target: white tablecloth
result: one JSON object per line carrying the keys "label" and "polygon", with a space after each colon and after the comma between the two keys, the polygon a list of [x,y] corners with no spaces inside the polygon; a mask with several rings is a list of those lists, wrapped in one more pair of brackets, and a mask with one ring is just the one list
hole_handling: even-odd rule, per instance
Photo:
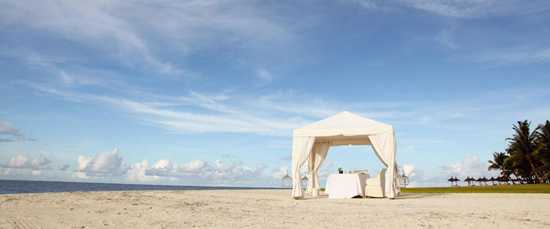
{"label": "white tablecloth", "polygon": [[356,173],[354,174],[331,174],[327,179],[325,189],[325,193],[328,193],[329,198],[351,198],[357,196],[364,196],[365,185],[368,175],[363,173]]}

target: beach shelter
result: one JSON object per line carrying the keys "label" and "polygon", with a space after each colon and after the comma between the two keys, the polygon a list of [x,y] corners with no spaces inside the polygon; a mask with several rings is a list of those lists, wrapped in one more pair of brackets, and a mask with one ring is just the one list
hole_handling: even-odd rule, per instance
{"label": "beach shelter", "polygon": [[300,172],[301,167],[307,162],[309,178],[306,192],[314,196],[318,196],[319,190],[319,169],[326,157],[328,151],[331,146],[349,145],[371,145],[379,159],[386,168],[384,191],[384,197],[393,198],[399,193],[397,168],[396,161],[396,147],[394,130],[392,126],[387,124],[368,119],[352,113],[344,111],[322,120],[293,130],[292,161],[292,197],[297,198],[303,197],[303,195]]}

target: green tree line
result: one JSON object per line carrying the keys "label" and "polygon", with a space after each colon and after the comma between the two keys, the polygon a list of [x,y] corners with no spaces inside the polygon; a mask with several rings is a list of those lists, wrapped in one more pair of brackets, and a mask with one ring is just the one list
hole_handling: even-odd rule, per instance
{"label": "green tree line", "polygon": [[512,137],[506,139],[508,144],[504,152],[497,152],[493,153],[493,159],[489,161],[489,170],[500,170],[500,174],[502,178],[508,179],[512,176],[520,179],[525,180],[529,183],[550,183],[550,121],[546,121],[545,123],[532,128],[530,122],[526,120],[524,121],[519,121],[513,127],[514,133]]}

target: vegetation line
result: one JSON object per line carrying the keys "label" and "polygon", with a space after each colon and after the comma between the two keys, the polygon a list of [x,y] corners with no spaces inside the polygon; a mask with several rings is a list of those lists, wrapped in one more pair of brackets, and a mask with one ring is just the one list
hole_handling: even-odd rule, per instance
{"label": "vegetation line", "polygon": [[505,185],[483,186],[475,186],[453,187],[433,187],[411,188],[401,188],[401,192],[406,193],[550,193],[550,184],[525,184],[523,185]]}

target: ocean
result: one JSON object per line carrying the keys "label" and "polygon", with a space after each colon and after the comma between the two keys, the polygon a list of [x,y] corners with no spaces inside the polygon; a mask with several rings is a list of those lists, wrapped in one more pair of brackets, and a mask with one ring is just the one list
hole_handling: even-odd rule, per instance
{"label": "ocean", "polygon": [[0,180],[0,194],[32,193],[61,192],[77,192],[100,191],[119,191],[142,190],[215,190],[244,189],[278,189],[280,188],[260,187],[231,187],[209,186],[189,186],[167,185],[129,184],[105,183],[72,182],[50,181],[11,180]]}

